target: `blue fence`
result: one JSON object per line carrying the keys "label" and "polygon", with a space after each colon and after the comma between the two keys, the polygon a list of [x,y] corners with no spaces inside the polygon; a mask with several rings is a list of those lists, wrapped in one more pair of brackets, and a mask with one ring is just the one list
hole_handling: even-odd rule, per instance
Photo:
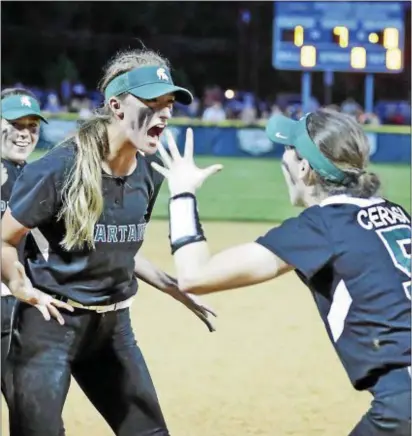
{"label": "blue fence", "polygon": [[[186,127],[192,127],[194,131],[195,145],[195,154],[200,155],[207,155],[237,157],[259,157],[280,158],[283,152],[282,146],[271,142],[266,136],[263,128],[259,126],[253,127],[240,127],[203,126],[198,122],[173,125],[169,127],[181,149],[184,145]],[[400,163],[411,164],[411,139],[410,128],[400,128],[388,126],[373,130],[369,127],[366,131],[371,147],[371,162],[377,162]],[[77,125],[76,121],[50,119],[49,124],[43,126],[39,148],[50,148],[76,130]]]}

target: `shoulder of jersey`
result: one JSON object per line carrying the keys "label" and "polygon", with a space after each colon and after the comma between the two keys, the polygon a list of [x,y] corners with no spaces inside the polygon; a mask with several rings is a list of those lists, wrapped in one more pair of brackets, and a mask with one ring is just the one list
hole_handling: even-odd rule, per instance
{"label": "shoulder of jersey", "polygon": [[53,169],[57,171],[69,168],[74,164],[75,160],[75,143],[71,141],[67,141],[63,143],[56,146],[50,150],[44,155],[40,158],[34,162],[38,168]]}
{"label": "shoulder of jersey", "polygon": [[303,210],[299,215],[301,217],[306,217],[314,220],[321,217],[323,214],[323,208],[318,205],[314,205]]}
{"label": "shoulder of jersey", "polygon": [[[1,157],[1,162],[8,170],[12,170],[16,168],[17,166],[17,165],[10,161],[6,159],[2,158]],[[20,166],[21,169],[24,166]]]}

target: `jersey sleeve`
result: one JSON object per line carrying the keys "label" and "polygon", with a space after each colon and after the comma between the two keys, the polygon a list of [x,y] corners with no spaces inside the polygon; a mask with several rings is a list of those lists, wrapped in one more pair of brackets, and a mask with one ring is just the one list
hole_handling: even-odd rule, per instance
{"label": "jersey sleeve", "polygon": [[58,150],[56,153],[51,153],[25,166],[21,174],[14,185],[12,194],[9,202],[9,206],[12,216],[26,228],[34,228],[46,223],[57,213],[61,203],[61,193],[64,177],[67,176],[65,162],[65,156],[62,157]]}
{"label": "jersey sleeve", "polygon": [[[150,170],[152,175],[153,181],[153,191],[149,203],[145,217],[146,222],[149,222],[160,190],[163,182],[164,181],[164,177],[150,166]],[[164,165],[160,157],[157,154],[149,159],[149,166],[151,162],[155,162],[162,166]]]}
{"label": "jersey sleeve", "polygon": [[306,210],[302,214],[297,217],[286,220],[278,227],[272,229],[263,236],[257,239],[256,242],[268,249],[288,264],[299,270],[308,280],[327,264],[333,258],[333,245],[331,242],[328,230],[324,223],[321,213],[321,208],[316,206]]}

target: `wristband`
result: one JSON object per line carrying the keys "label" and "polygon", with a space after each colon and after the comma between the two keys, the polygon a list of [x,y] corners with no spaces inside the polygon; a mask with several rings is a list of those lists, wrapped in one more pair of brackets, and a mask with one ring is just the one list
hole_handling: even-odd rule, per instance
{"label": "wristband", "polygon": [[197,202],[196,198],[193,194],[185,192],[170,198],[169,203],[169,237],[171,248],[171,253],[173,254],[180,248],[186,245],[197,242],[206,240],[199,218],[197,207]]}

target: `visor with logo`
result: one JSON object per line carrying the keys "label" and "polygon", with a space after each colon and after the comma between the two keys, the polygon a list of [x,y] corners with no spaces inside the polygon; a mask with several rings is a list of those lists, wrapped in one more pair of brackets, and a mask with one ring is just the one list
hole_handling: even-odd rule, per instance
{"label": "visor with logo", "polygon": [[266,133],[271,141],[285,145],[293,146],[301,157],[307,160],[312,168],[316,172],[323,178],[336,183],[347,184],[351,178],[335,165],[323,154],[312,140],[307,129],[307,117],[309,114],[297,121],[293,120],[282,115],[274,115],[268,121],[266,128]]}
{"label": "visor with logo", "polygon": [[16,120],[23,117],[30,116],[37,116],[46,123],[48,122],[43,116],[41,112],[39,104],[36,99],[26,95],[14,95],[3,98],[1,101],[1,117],[9,121]]}
{"label": "visor with logo", "polygon": [[139,98],[148,100],[157,98],[170,93],[174,94],[177,102],[188,105],[193,101],[193,96],[188,90],[174,85],[170,72],[167,68],[155,66],[143,66],[120,75],[111,81],[108,85],[105,91],[105,97],[106,101],[110,98],[125,93],[129,93]]}

